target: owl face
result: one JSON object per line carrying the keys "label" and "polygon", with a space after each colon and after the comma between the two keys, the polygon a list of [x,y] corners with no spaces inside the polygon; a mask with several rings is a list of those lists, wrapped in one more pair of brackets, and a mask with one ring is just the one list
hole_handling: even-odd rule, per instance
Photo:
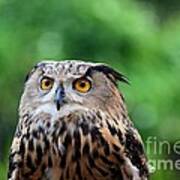
{"label": "owl face", "polygon": [[126,81],[123,75],[117,72],[105,65],[101,64],[91,63],[87,63],[80,61],[65,61],[61,62],[51,61],[43,61],[34,67],[34,68],[29,74],[25,86],[24,93],[21,100],[21,107],[32,110],[33,109],[44,111],[50,113],[59,112],[60,114],[67,113],[71,111],[81,111],[91,109],[104,109],[115,101],[117,101],[118,92],[116,84],[116,80]]}

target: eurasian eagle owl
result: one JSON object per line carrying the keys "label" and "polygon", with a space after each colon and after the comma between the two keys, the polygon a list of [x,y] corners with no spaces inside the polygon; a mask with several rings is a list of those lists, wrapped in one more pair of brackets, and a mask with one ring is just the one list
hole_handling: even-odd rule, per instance
{"label": "eurasian eagle owl", "polygon": [[106,65],[73,60],[71,61],[44,61],[36,65],[28,75],[26,80],[23,94],[20,102],[19,113],[19,121],[10,151],[8,180],[41,180],[39,179],[53,180],[111,180],[115,179],[120,180],[143,180],[148,179],[148,171],[147,160],[145,155],[142,141],[137,131],[129,119],[122,93],[118,91],[117,84],[118,81],[127,82],[126,78],[120,73]]}

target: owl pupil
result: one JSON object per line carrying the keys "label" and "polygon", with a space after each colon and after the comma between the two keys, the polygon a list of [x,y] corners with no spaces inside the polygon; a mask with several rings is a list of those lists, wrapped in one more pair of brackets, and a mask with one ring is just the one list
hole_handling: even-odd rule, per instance
{"label": "owl pupil", "polygon": [[45,83],[46,86],[49,86],[50,84],[49,80],[48,82],[47,80]]}
{"label": "owl pupil", "polygon": [[81,82],[80,85],[83,89],[86,85],[86,83],[85,82]]}

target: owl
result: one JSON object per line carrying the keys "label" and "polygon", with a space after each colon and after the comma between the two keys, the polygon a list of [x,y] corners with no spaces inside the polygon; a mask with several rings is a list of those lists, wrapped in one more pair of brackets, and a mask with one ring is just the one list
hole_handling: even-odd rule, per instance
{"label": "owl", "polygon": [[118,81],[127,83],[126,77],[107,65],[98,63],[93,63],[74,60],[68,60],[64,61],[43,61],[39,63],[31,70],[26,79],[24,87],[24,91],[20,101],[19,112],[19,120],[10,151],[8,178],[10,180],[108,180],[144,180],[148,179],[149,175],[147,160],[144,150],[143,143],[137,130],[129,118],[124,99],[122,94],[118,89]]}

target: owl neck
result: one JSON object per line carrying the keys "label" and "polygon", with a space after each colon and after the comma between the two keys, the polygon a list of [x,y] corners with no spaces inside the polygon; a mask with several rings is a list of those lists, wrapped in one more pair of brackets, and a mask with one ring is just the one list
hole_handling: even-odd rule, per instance
{"label": "owl neck", "polygon": [[23,121],[24,126],[29,126],[29,125],[33,126],[33,129],[37,129],[42,128],[46,130],[46,133],[57,133],[61,130],[65,130],[73,134],[77,129],[81,129],[83,133],[85,133],[94,127],[98,128],[107,127],[120,127],[123,129],[125,128],[126,116],[127,116],[125,112],[124,113],[114,113],[111,109],[107,109],[105,112],[99,109],[81,109],[60,113],[62,112],[53,112],[48,111],[47,106],[46,108],[46,112],[44,108],[39,108],[35,111],[31,109],[26,109],[26,111],[21,111],[20,117],[20,121]]}

